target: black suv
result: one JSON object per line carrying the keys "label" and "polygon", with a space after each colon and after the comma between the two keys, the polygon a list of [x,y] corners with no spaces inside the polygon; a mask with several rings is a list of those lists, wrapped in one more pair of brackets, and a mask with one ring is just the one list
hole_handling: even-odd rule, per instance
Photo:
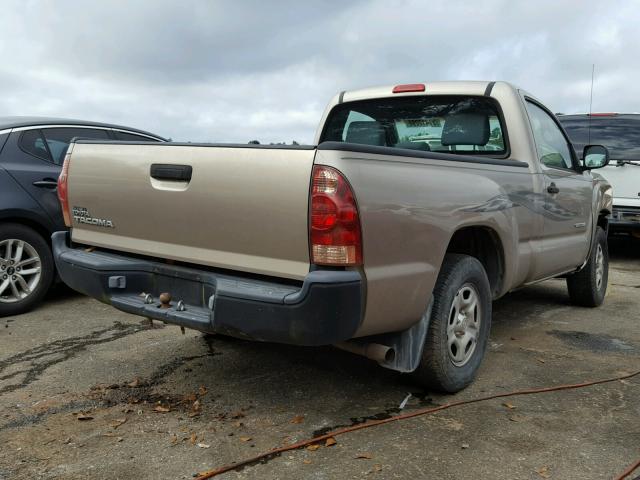
{"label": "black suv", "polygon": [[50,239],[52,232],[66,229],[57,197],[57,181],[68,144],[74,137],[107,140],[162,142],[166,139],[144,131],[121,126],[65,119],[30,117],[0,117],[0,317],[26,312],[42,299],[55,279],[55,269],[51,251]]}

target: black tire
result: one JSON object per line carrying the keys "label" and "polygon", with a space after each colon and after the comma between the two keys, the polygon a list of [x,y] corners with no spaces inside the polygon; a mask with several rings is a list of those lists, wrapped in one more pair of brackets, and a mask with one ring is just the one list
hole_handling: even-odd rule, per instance
{"label": "black tire", "polygon": [[[444,260],[433,293],[433,302],[429,326],[420,364],[413,374],[414,378],[423,386],[429,389],[453,393],[460,391],[472,383],[483,359],[489,337],[492,309],[492,299],[489,281],[481,263],[474,257],[458,254],[448,254]],[[454,360],[454,345],[449,346],[447,329],[454,328],[459,316],[454,307],[454,301],[458,302],[460,295],[464,296],[469,289],[469,285],[473,287],[477,300],[477,307],[470,323],[476,324],[473,319],[479,314],[479,327],[473,329],[477,334],[473,350],[465,354],[467,359],[463,364],[457,365]],[[465,316],[461,328],[466,329],[467,320]]]}
{"label": "black tire", "polygon": [[[596,307],[601,305],[605,298],[608,281],[608,272],[609,262],[607,238],[605,231],[600,227],[596,227],[595,241],[587,263],[581,271],[567,277],[566,281],[570,299],[573,304],[586,307]],[[601,252],[601,264],[602,270],[599,275],[598,269],[599,259],[599,252]]]}
{"label": "black tire", "polygon": [[[24,225],[11,223],[0,224],[0,245],[7,240],[19,240],[27,244],[34,249],[40,260],[40,279],[32,290],[22,299],[8,303],[7,287],[3,290],[4,302],[0,296],[0,317],[25,313],[40,303],[48,291],[53,281],[55,269],[51,249],[48,242],[36,231]],[[0,288],[9,277],[9,265],[5,262],[6,244],[0,248],[0,256],[4,258],[0,262]]]}

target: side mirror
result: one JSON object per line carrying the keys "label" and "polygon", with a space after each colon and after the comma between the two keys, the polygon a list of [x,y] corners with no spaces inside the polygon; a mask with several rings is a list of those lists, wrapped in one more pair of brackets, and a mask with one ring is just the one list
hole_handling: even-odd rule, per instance
{"label": "side mirror", "polygon": [[584,168],[589,169],[594,169],[601,168],[609,164],[609,154],[608,150],[605,146],[599,145],[588,145],[584,147],[583,154],[583,164]]}

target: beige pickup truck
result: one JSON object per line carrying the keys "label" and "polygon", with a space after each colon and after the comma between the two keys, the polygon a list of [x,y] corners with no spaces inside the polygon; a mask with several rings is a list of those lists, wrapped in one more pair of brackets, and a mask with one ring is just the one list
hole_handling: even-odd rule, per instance
{"label": "beige pickup truck", "polygon": [[343,92],[334,97],[325,111],[313,146],[116,142],[83,140],[70,144],[57,190],[70,231],[55,233],[52,239],[58,273],[69,286],[123,311],[194,329],[255,340],[304,345],[334,345],[374,359],[384,367],[411,374],[425,386],[451,393],[471,384],[485,352],[490,332],[492,301],[513,290],[552,277],[566,277],[569,295],[574,304],[593,307],[602,304],[607,286],[608,263],[606,233],[612,198],[610,186],[591,170],[608,164],[608,151],[600,145],[586,146],[580,162],[556,117],[533,96],[505,82],[446,82],[392,86]]}

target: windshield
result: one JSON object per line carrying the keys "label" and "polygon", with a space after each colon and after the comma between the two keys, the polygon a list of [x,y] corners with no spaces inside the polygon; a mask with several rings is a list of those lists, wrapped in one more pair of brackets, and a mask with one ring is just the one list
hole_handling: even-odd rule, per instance
{"label": "windshield", "polygon": [[417,96],[411,97],[385,98],[346,103],[335,106],[328,117],[321,141],[332,141],[440,152],[463,154],[484,154],[498,156],[506,154],[503,126],[494,102],[488,98],[464,96]]}
{"label": "windshield", "polygon": [[591,128],[589,140],[589,118],[586,114],[579,116],[562,116],[558,117],[570,138],[578,155],[582,156],[584,146],[588,144],[597,144],[607,146],[612,160],[633,160],[640,161],[640,115],[627,115],[599,117],[591,117]]}

